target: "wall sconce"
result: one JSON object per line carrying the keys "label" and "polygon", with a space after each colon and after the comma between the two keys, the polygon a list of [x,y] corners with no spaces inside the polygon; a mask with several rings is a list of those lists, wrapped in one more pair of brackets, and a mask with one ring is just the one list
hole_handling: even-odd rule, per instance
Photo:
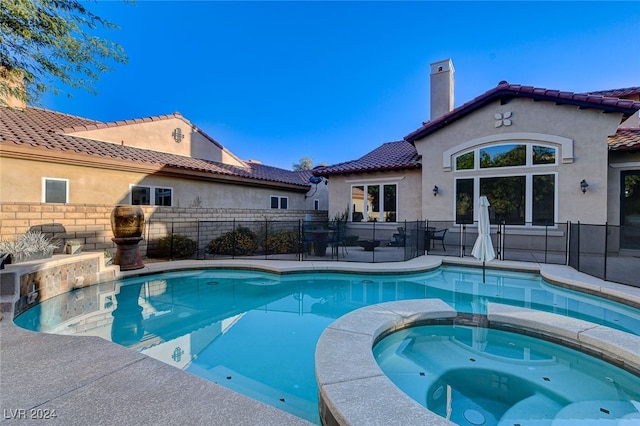
{"label": "wall sconce", "polygon": [[585,179],[583,179],[580,183],[580,188],[583,194],[586,193],[587,190],[589,186]]}
{"label": "wall sconce", "polygon": [[433,195],[436,196],[438,195],[439,191],[439,189],[437,185],[436,186],[435,185],[433,189],[432,192],[433,190]]}

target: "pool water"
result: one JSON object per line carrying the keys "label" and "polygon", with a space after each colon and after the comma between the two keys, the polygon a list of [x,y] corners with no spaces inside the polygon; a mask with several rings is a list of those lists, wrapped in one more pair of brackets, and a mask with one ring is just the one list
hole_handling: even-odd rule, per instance
{"label": "pool water", "polygon": [[481,269],[446,266],[433,271],[418,274],[380,275],[326,273],[285,274],[281,275],[255,271],[229,270],[204,270],[163,273],[98,284],[58,296],[33,307],[16,318],[14,323],[29,330],[51,333],[99,336],[139,351],[177,367],[319,424],[314,364],[315,345],[324,329],[338,317],[367,305],[396,300],[435,298],[441,299],[460,312],[486,313],[486,302],[494,302],[541,310],[583,319],[640,335],[640,313],[634,308],[547,284],[536,274],[488,270],[484,284]]}
{"label": "pool water", "polygon": [[539,339],[509,332],[485,328],[454,325],[431,325],[410,328],[393,333],[381,340],[374,348],[374,355],[382,370],[397,386],[416,401],[432,411],[462,426],[485,425],[572,424],[590,424],[597,421],[601,424],[640,424],[640,379],[628,372],[577,351]]}

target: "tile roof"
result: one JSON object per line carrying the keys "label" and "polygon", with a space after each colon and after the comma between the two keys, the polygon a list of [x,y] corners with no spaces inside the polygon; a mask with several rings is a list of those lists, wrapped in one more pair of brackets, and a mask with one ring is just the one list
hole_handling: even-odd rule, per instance
{"label": "tile roof", "polygon": [[384,144],[360,158],[356,160],[341,163],[334,165],[317,168],[313,170],[313,174],[317,176],[324,176],[365,172],[414,169],[421,168],[421,158],[417,153],[414,145],[405,141],[398,141],[396,142],[389,142]]}
{"label": "tile roof", "polygon": [[296,172],[260,164],[245,162],[243,167],[172,154],[88,139],[63,133],[73,129],[77,130],[124,124],[128,122],[118,122],[110,124],[43,109],[30,107],[19,109],[0,107],[0,146],[12,144],[47,150],[74,153],[97,158],[123,160],[127,162],[154,165],[179,171],[208,173],[217,176],[231,177],[258,182],[275,183],[298,186],[301,191],[310,188],[309,181]]}
{"label": "tile roof", "polygon": [[111,122],[101,122],[95,121],[91,123],[82,124],[78,125],[78,124],[60,129],[59,132],[68,134],[83,131],[92,130],[136,124],[160,121],[170,119],[177,119],[181,120],[190,127],[197,131],[215,145],[224,150],[224,147],[214,139],[189,121],[178,112],[176,112],[172,114],[154,116],[141,118],[122,120]]}
{"label": "tile roof", "polygon": [[634,87],[606,90],[592,92],[588,92],[588,94],[597,95],[608,97],[623,98],[628,98],[628,97],[640,95],[640,86],[636,86]]}
{"label": "tile roof", "polygon": [[632,100],[615,98],[600,95],[588,94],[581,94],[512,84],[502,81],[494,88],[444,115],[426,123],[420,128],[409,134],[404,139],[411,142],[426,136],[463,117],[477,109],[495,100],[515,98],[528,98],[541,101],[549,101],[558,104],[574,105],[583,108],[594,108],[609,112],[621,112],[625,118],[640,110],[640,103]]}
{"label": "tile roof", "polygon": [[640,151],[640,128],[620,128],[614,136],[610,136],[608,139],[609,150],[616,151]]}

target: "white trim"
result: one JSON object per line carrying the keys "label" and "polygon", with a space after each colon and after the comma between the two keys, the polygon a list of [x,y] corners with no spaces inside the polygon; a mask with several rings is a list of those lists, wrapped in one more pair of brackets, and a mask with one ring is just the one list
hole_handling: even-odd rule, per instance
{"label": "white trim", "polygon": [[155,197],[155,189],[166,189],[171,191],[171,204],[164,207],[173,207],[175,199],[175,192],[173,187],[165,186],[146,185],[136,184],[129,184],[129,203],[131,204],[133,203],[132,196],[132,190],[134,187],[143,188],[148,188],[150,193],[149,204],[143,204],[141,205],[157,206],[161,207],[165,205],[157,205]]}
{"label": "white trim", "polygon": [[627,162],[623,163],[609,163],[609,167],[614,168],[640,168],[640,162]]}
{"label": "white trim", "polygon": [[453,199],[453,221],[455,224],[456,216],[457,188],[456,182],[461,179],[466,180],[473,179],[474,190],[473,211],[473,219],[476,223],[478,219],[478,211],[477,207],[480,195],[480,179],[487,179],[513,177],[521,176],[525,177],[525,225],[519,225],[511,224],[506,226],[524,228],[522,227],[530,228],[545,227],[542,225],[533,225],[533,176],[554,175],[554,218],[553,216],[554,226],[558,221],[558,207],[559,173],[555,171],[543,172],[545,171],[534,171],[525,173],[501,174],[466,176],[455,176],[454,181],[453,190],[454,194]]}
{"label": "white trim", "polygon": [[[270,195],[269,204],[269,208],[275,210],[280,210],[278,209],[287,210],[289,209],[289,197],[287,196],[274,195]],[[274,208],[274,207],[270,206],[273,198],[276,198],[278,202],[278,206]],[[282,202],[283,198],[287,200],[287,206],[286,208],[282,208]]]}
{"label": "white trim", "polygon": [[[397,223],[399,219],[399,203],[398,182],[385,179],[383,180],[379,179],[375,179],[375,181],[356,181],[350,185],[349,202],[349,222],[358,223],[360,222],[353,222],[353,188],[357,186],[362,186],[364,190],[363,195],[363,218],[362,222],[368,222],[368,205],[365,200],[368,192],[368,187],[373,186],[378,186],[381,194],[379,202],[380,203],[377,223]],[[395,208],[396,220],[392,222],[386,222],[384,219],[384,185],[392,185],[396,187]]]}
{"label": "white trim", "polygon": [[461,152],[477,146],[499,142],[506,143],[510,141],[518,141],[525,140],[531,142],[545,142],[561,146],[562,163],[573,163],[573,139],[571,139],[555,135],[546,134],[531,132],[517,132],[515,133],[510,133],[491,135],[466,141],[454,147],[443,152],[443,161],[442,166],[444,171],[452,171],[452,159],[454,155]]}
{"label": "white trim", "polygon": [[46,181],[60,181],[65,182],[65,199],[64,204],[69,203],[69,192],[70,194],[69,188],[70,186],[68,178],[60,178],[46,177],[42,177],[41,186],[41,203],[53,203],[46,201]]}
{"label": "white trim", "polygon": [[345,179],[345,183],[352,183],[354,182],[361,183],[365,184],[369,182],[375,183],[376,182],[384,182],[393,183],[404,180],[406,176],[390,176],[386,177],[375,178],[355,179]]}

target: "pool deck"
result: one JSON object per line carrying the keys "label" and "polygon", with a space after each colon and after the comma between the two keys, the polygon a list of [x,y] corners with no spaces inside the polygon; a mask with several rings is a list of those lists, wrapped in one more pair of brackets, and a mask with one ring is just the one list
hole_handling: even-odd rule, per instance
{"label": "pool deck", "polygon": [[[304,420],[177,369],[145,355],[99,338],[42,334],[18,328],[8,317],[0,321],[0,407],[4,424],[42,423],[42,417],[55,413],[56,417],[46,420],[48,424],[80,425],[125,424],[149,425],[176,423],[219,425],[309,425]],[[245,267],[283,273],[305,270],[378,273],[417,272],[436,268],[443,263],[476,266],[482,265],[476,259],[438,256],[423,256],[406,262],[374,263],[244,260],[179,261],[147,264],[143,269],[121,273],[122,277],[179,269],[210,267]],[[567,266],[503,261],[492,261],[487,264],[488,268],[512,269],[526,271],[538,271],[551,282],[626,301],[640,308],[640,288],[607,282],[578,272]],[[628,274],[636,274],[637,270],[630,265]]]}

